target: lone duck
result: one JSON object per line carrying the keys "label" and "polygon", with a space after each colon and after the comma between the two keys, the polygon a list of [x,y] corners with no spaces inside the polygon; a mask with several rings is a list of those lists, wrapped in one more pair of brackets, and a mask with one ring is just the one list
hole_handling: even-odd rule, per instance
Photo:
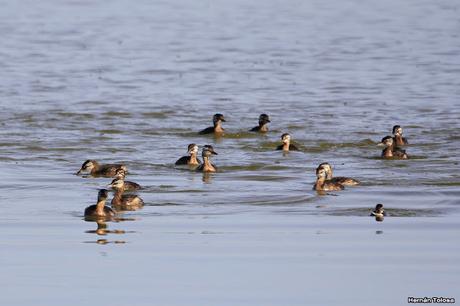
{"label": "lone duck", "polygon": [[210,159],[211,155],[218,155],[218,153],[214,151],[214,148],[210,145],[205,145],[202,150],[203,164],[200,165],[197,169],[198,171],[207,172],[215,172],[217,171],[217,167],[213,164],[211,163]]}
{"label": "lone duck", "polygon": [[383,208],[383,204],[377,204],[375,208],[371,213],[370,216],[373,216],[382,218],[387,215],[386,214]]}
{"label": "lone duck", "polygon": [[115,213],[110,207],[106,206],[105,205],[108,195],[108,191],[104,189],[100,189],[98,193],[97,204],[87,207],[84,212],[85,219],[90,220],[101,219],[108,220],[112,219],[115,215]]}
{"label": "lone duck", "polygon": [[97,161],[93,160],[87,160],[82,164],[81,169],[75,174],[78,175],[82,173],[82,172],[86,172],[90,174],[91,176],[114,177],[116,174],[117,170],[122,169],[126,172],[127,172],[127,168],[125,165],[121,164],[108,164],[100,165]]}
{"label": "lone duck", "polygon": [[213,116],[213,126],[211,127],[209,127],[199,132],[199,134],[213,134],[211,133],[221,134],[225,131],[224,130],[222,127],[222,122],[226,122],[226,121],[223,114],[218,113]]}
{"label": "lone duck", "polygon": [[290,134],[286,133],[285,133],[281,135],[282,144],[278,146],[277,146],[276,150],[282,150],[286,152],[289,151],[298,151],[299,149],[295,145],[290,143],[291,139],[291,138]]}
{"label": "lone duck", "polygon": [[327,180],[327,173],[325,169],[319,166],[316,170],[316,174],[317,178],[316,182],[313,187],[313,190],[320,191],[339,191],[344,189],[344,186],[336,182],[333,182],[329,180]]}
{"label": "lone duck", "polygon": [[400,149],[399,147],[395,147],[392,136],[385,136],[378,145],[380,146],[384,146],[385,147],[382,152],[382,157],[386,159],[408,159],[408,155],[407,155],[405,150]]}
{"label": "lone duck", "polygon": [[268,132],[268,123],[270,123],[269,116],[266,114],[261,114],[259,117],[259,122],[258,120],[259,125],[252,128],[250,131],[255,132],[260,132],[264,133]]}
{"label": "lone duck", "polygon": [[401,126],[399,125],[394,125],[392,131],[393,137],[393,141],[396,146],[403,146],[408,144],[407,138],[403,137],[403,130]]}
{"label": "lone duck", "polygon": [[113,208],[118,211],[130,211],[137,210],[143,207],[144,203],[140,197],[136,195],[123,195],[124,189],[124,179],[115,179],[109,186],[115,189],[115,194],[111,202]]}
{"label": "lone duck", "polygon": [[326,163],[322,163],[317,167],[316,171],[317,173],[320,168],[323,168],[326,172],[326,180],[333,182],[338,183],[344,186],[354,186],[360,184],[360,182],[359,181],[352,178],[346,177],[333,177],[333,172],[332,167],[329,163],[325,162]]}
{"label": "lone duck", "polygon": [[188,152],[189,156],[184,156],[177,160],[175,163],[176,166],[183,165],[197,166],[201,164],[201,162],[197,157],[199,146],[193,143],[188,145],[188,149],[187,154]]}

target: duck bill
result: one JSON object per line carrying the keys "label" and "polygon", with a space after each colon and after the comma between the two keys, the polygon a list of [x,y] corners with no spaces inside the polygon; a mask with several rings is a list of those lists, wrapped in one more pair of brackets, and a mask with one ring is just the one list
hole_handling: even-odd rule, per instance
{"label": "duck bill", "polygon": [[220,121],[225,122],[226,122],[225,118],[220,118]]}
{"label": "duck bill", "polygon": [[210,152],[214,155],[218,155],[218,153],[214,151],[212,151]]}
{"label": "duck bill", "polygon": [[74,174],[76,175],[80,175],[82,171],[82,169],[81,169]]}

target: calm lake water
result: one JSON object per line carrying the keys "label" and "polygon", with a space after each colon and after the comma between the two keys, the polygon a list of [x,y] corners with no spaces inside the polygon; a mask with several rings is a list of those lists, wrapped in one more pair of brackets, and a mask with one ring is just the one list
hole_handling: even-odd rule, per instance
{"label": "calm lake water", "polygon": [[[460,2],[454,0],[326,1],[277,0],[191,1],[25,1],[1,1],[0,20],[0,166],[4,175],[0,187],[0,263],[0,305],[230,305],[407,305],[407,297],[443,296],[460,299],[460,199],[459,155],[460,143]],[[83,221],[83,208],[96,203],[97,190],[107,185],[111,179],[78,177],[74,175],[85,159],[126,163],[130,171],[128,179],[147,187],[139,193],[147,205],[141,210],[124,214],[125,221],[106,223],[107,231],[97,231],[97,223]],[[219,154],[212,159],[221,171],[206,177],[200,173],[174,168],[174,163],[192,142],[212,145]],[[317,164],[328,160],[337,174],[361,179],[363,185],[322,196],[312,191]],[[402,125],[411,144],[407,149],[411,159],[403,161],[384,161],[379,158],[381,150],[376,145],[395,123]],[[214,112],[226,115],[226,135],[221,139],[196,134],[210,124]],[[284,155],[275,149],[283,132],[289,132],[302,151]],[[247,132],[262,112],[271,115],[270,132],[263,136]],[[381,223],[368,216],[375,203],[383,203],[389,215]]]}

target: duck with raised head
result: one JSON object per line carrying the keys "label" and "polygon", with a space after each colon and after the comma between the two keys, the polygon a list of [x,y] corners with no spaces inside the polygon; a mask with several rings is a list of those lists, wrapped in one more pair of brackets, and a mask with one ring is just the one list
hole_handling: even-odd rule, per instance
{"label": "duck with raised head", "polygon": [[336,182],[334,182],[327,180],[327,173],[325,169],[324,168],[320,168],[318,167],[316,171],[317,180],[316,181],[313,187],[314,190],[319,191],[339,191],[344,189],[344,186]]}
{"label": "duck with raised head", "polygon": [[255,132],[259,132],[264,133],[268,132],[268,123],[270,123],[271,122],[268,115],[266,114],[261,114],[259,117],[259,122],[258,120],[259,125],[255,127],[254,127],[249,131]]}
{"label": "duck with raised head", "polygon": [[214,133],[217,134],[221,134],[225,131],[224,130],[222,127],[222,122],[226,122],[226,121],[223,114],[218,113],[213,116],[213,126],[200,131],[199,134],[210,134]]}
{"label": "duck with raised head", "polygon": [[85,219],[104,219],[106,220],[111,219],[115,216],[115,212],[109,207],[105,205],[108,195],[108,191],[105,189],[101,189],[98,193],[97,204],[87,207],[84,212]]}
{"label": "duck with raised head", "polygon": [[188,145],[188,149],[187,154],[188,152],[189,156],[184,156],[177,160],[175,163],[176,166],[182,165],[197,166],[201,164],[201,162],[197,157],[199,146],[193,143]]}
{"label": "duck with raised head", "polygon": [[393,137],[393,141],[396,147],[397,146],[401,146],[408,145],[408,142],[406,138],[404,137],[403,136],[403,130],[401,126],[399,125],[394,125],[392,131]]}
{"label": "duck with raised head", "polygon": [[380,146],[384,146],[385,147],[382,152],[382,157],[386,159],[408,159],[408,155],[406,154],[405,150],[399,149],[401,148],[395,146],[394,143],[393,138],[390,136],[385,136],[378,145]]}
{"label": "duck with raised head", "polygon": [[285,133],[281,135],[282,144],[278,146],[277,146],[276,150],[282,150],[286,152],[291,151],[298,151],[299,149],[295,145],[290,143],[291,139],[291,137],[289,133]]}
{"label": "duck with raised head", "polygon": [[321,168],[325,169],[326,173],[326,180],[333,182],[338,183],[344,186],[354,186],[359,184],[361,183],[357,180],[352,178],[346,177],[333,177],[333,173],[332,166],[327,162],[323,162],[325,163],[322,163],[317,167],[316,172]]}
{"label": "duck with raised head", "polygon": [[100,165],[97,161],[93,160],[86,160],[82,165],[80,170],[75,174],[78,175],[84,172],[84,173],[88,173],[92,176],[113,177],[116,175],[117,170],[122,169],[126,172],[127,172],[127,168],[125,165],[121,164],[106,164]]}
{"label": "duck with raised head", "polygon": [[123,194],[125,189],[123,184],[125,183],[123,179],[115,179],[109,186],[115,190],[115,194],[111,202],[112,207],[116,210],[121,210],[130,211],[137,210],[143,207],[144,203],[142,199],[139,196],[130,194],[126,195]]}
{"label": "duck with raised head", "polygon": [[142,187],[138,184],[134,182],[125,180],[126,175],[126,171],[123,169],[118,169],[116,173],[115,178],[112,182],[112,183],[118,179],[122,179],[124,182],[124,191],[134,191],[142,189]]}
{"label": "duck with raised head", "polygon": [[217,171],[217,167],[213,164],[211,163],[210,158],[213,155],[218,155],[218,154],[211,145],[205,145],[202,150],[203,164],[200,165],[197,169],[198,171],[207,172],[215,172]]}
{"label": "duck with raised head", "polygon": [[378,204],[374,207],[376,208],[371,212],[370,216],[381,217],[381,218],[385,216],[386,216],[386,212],[384,211],[383,204]]}

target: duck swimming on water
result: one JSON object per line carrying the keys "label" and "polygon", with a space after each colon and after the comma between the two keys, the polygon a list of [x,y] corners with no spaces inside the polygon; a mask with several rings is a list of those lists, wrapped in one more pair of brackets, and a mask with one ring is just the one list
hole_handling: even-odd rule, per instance
{"label": "duck swimming on water", "polygon": [[408,155],[406,154],[405,150],[399,149],[401,148],[395,146],[394,143],[393,138],[390,136],[385,136],[378,145],[379,146],[383,146],[385,147],[382,152],[382,157],[386,159],[408,159]]}
{"label": "duck swimming on water", "polygon": [[396,147],[397,146],[401,146],[408,145],[408,142],[406,138],[404,137],[403,136],[403,130],[401,126],[399,125],[394,125],[392,131],[393,137],[393,141]]}
{"label": "duck swimming on water", "polygon": [[210,145],[205,145],[202,150],[203,164],[200,165],[197,169],[198,171],[207,172],[215,172],[217,171],[217,167],[213,164],[211,163],[210,158],[213,155],[218,155],[218,153],[214,151],[214,148]]}
{"label": "duck swimming on water", "polygon": [[123,193],[125,189],[124,186],[124,179],[116,179],[108,186],[115,189],[115,194],[111,202],[113,208],[118,211],[122,210],[126,211],[130,211],[137,210],[143,207],[144,203],[140,197],[136,195],[124,195]]}
{"label": "duck swimming on water", "polygon": [[255,132],[260,132],[264,133],[268,132],[268,129],[267,124],[271,122],[268,115],[266,114],[261,114],[259,117],[259,125],[251,129],[250,131]]}
{"label": "duck swimming on water", "polygon": [[327,180],[327,174],[326,170],[322,167],[317,167],[316,172],[317,179],[313,187],[313,190],[320,191],[339,191],[344,189],[343,185],[333,181]]}
{"label": "duck swimming on water", "polygon": [[289,133],[285,133],[281,135],[281,139],[283,143],[276,148],[276,150],[282,150],[286,152],[289,151],[298,151],[299,149],[295,145],[290,143],[291,139],[291,137]]}
{"label": "duck swimming on water", "polygon": [[124,191],[133,191],[142,189],[142,187],[138,184],[134,182],[125,180],[126,175],[126,171],[123,169],[118,169],[116,173],[115,178],[112,182],[112,183],[116,181],[118,179],[122,179],[124,182]]}
{"label": "duck swimming on water", "polygon": [[371,213],[370,216],[381,217],[387,216],[386,215],[386,214],[383,208],[383,204],[377,204],[375,208]]}
{"label": "duck swimming on water", "polygon": [[105,205],[108,195],[108,191],[104,189],[100,189],[98,193],[97,205],[92,205],[86,208],[84,212],[85,219],[111,219],[115,216],[115,212],[109,207]]}
{"label": "duck swimming on water", "polygon": [[218,113],[213,116],[213,126],[211,127],[209,127],[199,132],[199,134],[210,134],[214,133],[217,134],[221,134],[225,131],[224,130],[222,127],[222,122],[226,122],[226,121],[223,114]]}
{"label": "duck swimming on water", "polygon": [[175,163],[176,166],[180,165],[184,165],[197,166],[201,164],[201,162],[197,157],[199,146],[193,143],[188,145],[188,151],[189,156],[184,156],[177,160]]}
{"label": "duck swimming on water", "polygon": [[333,174],[332,167],[329,163],[325,162],[326,163],[322,163],[317,167],[316,172],[321,168],[325,169],[326,173],[326,180],[333,182],[338,183],[344,186],[354,186],[360,184],[360,182],[359,181],[352,178],[346,177],[333,177]]}
{"label": "duck swimming on water", "polygon": [[117,170],[122,169],[126,172],[127,172],[127,168],[125,165],[121,164],[106,164],[100,165],[97,161],[93,160],[87,160],[82,164],[81,169],[75,174],[78,175],[82,173],[82,172],[86,172],[93,176],[114,177],[116,174]]}

